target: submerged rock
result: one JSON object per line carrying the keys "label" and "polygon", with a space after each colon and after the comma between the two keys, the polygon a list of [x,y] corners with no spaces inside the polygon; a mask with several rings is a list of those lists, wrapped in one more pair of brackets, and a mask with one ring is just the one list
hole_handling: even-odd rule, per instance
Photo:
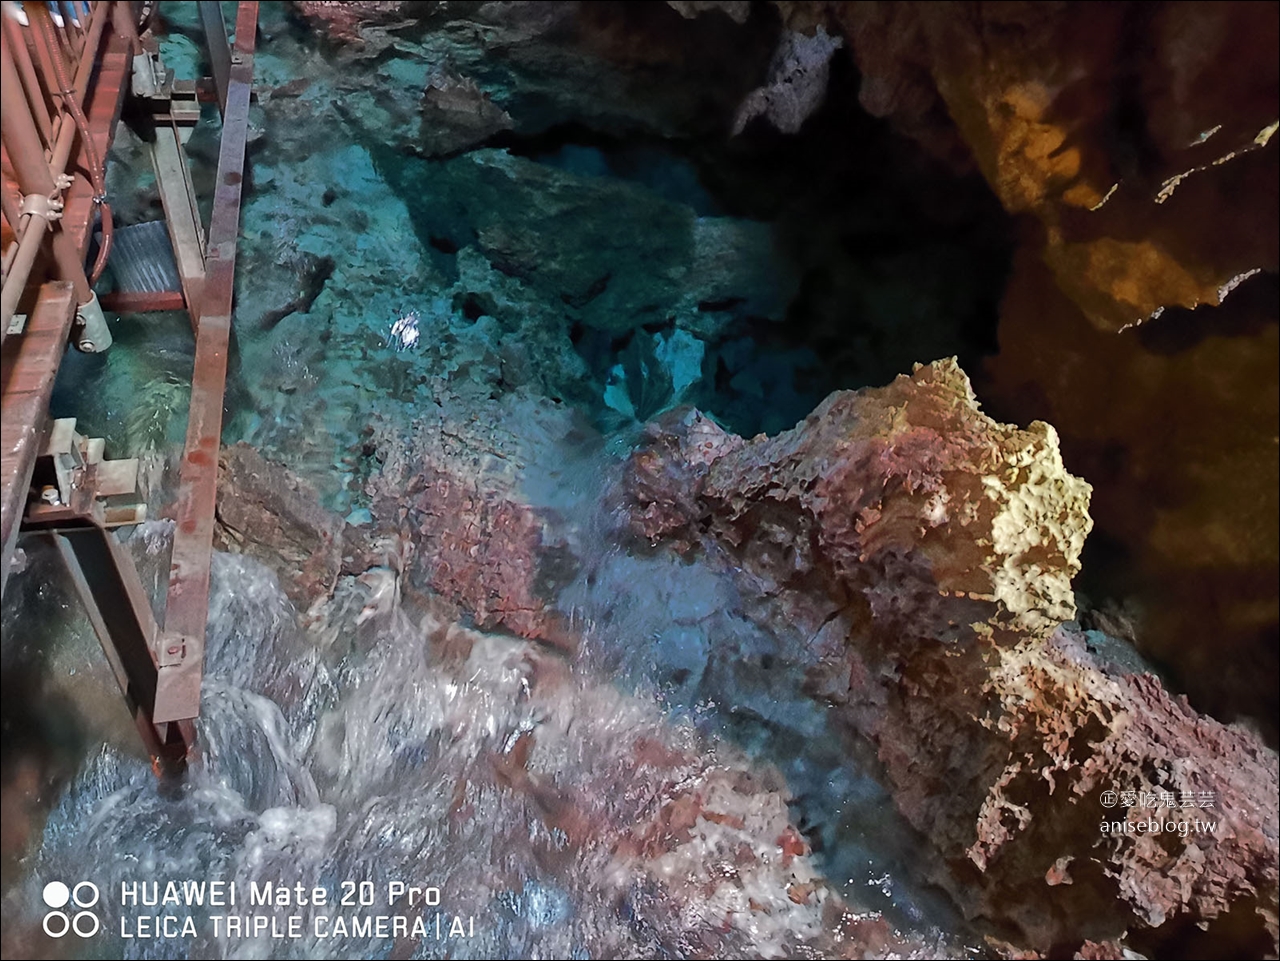
{"label": "submerged rock", "polygon": [[[79,846],[135,849],[141,819],[148,839],[210,819],[209,806],[235,825],[205,839],[200,852],[163,845],[153,856],[165,871],[190,873],[210,862],[243,886],[284,872],[309,884],[337,875],[375,879],[428,876],[450,895],[450,912],[476,916],[476,940],[454,945],[465,956],[587,953],[600,956],[931,957],[956,950],[938,933],[906,931],[836,892],[819,870],[814,853],[788,811],[788,787],[775,769],[664,715],[658,704],[625,693],[580,666],[573,652],[469,629],[452,620],[452,601],[480,621],[517,630],[540,611],[503,606],[527,596],[543,544],[523,539],[539,521],[514,485],[524,465],[502,462],[521,447],[495,433],[487,456],[469,458],[485,428],[446,424],[397,447],[381,436],[385,468],[372,482],[375,514],[411,534],[399,557],[366,555],[389,566],[337,577],[336,591],[312,579],[294,601],[308,609],[306,650],[272,577],[255,564],[219,556],[211,614],[211,659],[205,736],[212,746],[195,776],[197,790],[158,810],[146,772],[100,784],[93,769],[74,786],[55,822],[83,810],[92,826],[70,849],[53,842],[42,852],[39,876],[58,872]],[[242,445],[225,454],[224,481],[233,480],[257,531],[332,528],[314,493]],[[287,571],[301,535],[259,538],[254,550],[273,568]],[[283,672],[288,680],[274,703],[241,690]],[[378,941],[340,940],[308,946],[317,953],[374,951]],[[240,745],[247,740],[273,763],[246,765]],[[687,603],[676,615],[691,624],[710,612]],[[343,664],[332,676],[315,662],[337,655]],[[293,493],[271,499],[261,489],[278,486]],[[560,428],[553,413],[543,413],[546,431]],[[405,582],[405,590],[383,590],[387,579]],[[271,659],[273,647],[289,654],[279,665]]]}
{"label": "submerged rock", "polygon": [[[937,857],[927,868],[967,911],[1014,933],[1013,942],[1042,951],[1108,936],[1159,953],[1191,924],[1232,918],[1214,931],[1244,955],[1276,950],[1277,758],[1256,736],[1196,715],[1148,674],[1122,674],[1088,653],[1086,640],[1072,626],[1054,627],[1074,614],[1070,585],[1088,529],[1088,485],[1064,471],[1052,429],[1040,424],[1027,431],[997,424],[979,412],[965,377],[952,362],[938,362],[881,389],[833,396],[792,432],[748,441],[726,433],[696,413],[674,414],[650,429],[647,442],[632,458],[626,486],[634,529],[651,540],[717,559],[766,600],[753,616],[810,634],[809,685],[814,695],[835,705],[851,729],[871,741],[898,809],[932,844]],[[1159,832],[1137,826],[1159,814]]]}
{"label": "submerged rock", "polygon": [[241,443],[223,449],[219,461],[219,489],[214,546],[221,550],[232,550],[252,557],[272,568],[289,598],[304,608],[317,598],[327,596],[332,590],[342,567],[343,521],[322,508],[313,488],[285,466],[264,458],[251,446]]}
{"label": "submerged rock", "polygon": [[[564,329],[575,322],[618,335],[646,324],[677,324],[707,334],[733,317],[779,315],[787,299],[787,277],[774,261],[770,229],[765,225],[731,218],[701,217],[688,205],[671,201],[638,184],[556,168],[498,150],[483,149],[442,163],[388,170],[408,202],[419,233],[446,239],[458,251],[473,244],[497,271],[522,285],[526,300],[559,307]],[[731,310],[713,316],[699,305],[730,303]]]}
{"label": "submerged rock", "polygon": [[495,134],[512,126],[512,118],[486,95],[472,79],[460,76],[444,68],[437,68],[430,74],[423,98],[423,120],[420,140],[424,154],[430,157],[447,155],[477,145]]}

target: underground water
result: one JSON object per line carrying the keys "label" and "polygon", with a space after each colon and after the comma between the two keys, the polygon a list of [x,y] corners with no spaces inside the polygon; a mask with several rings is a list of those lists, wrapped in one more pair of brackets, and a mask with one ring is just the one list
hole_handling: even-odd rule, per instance
{"label": "underground water", "polygon": [[[368,550],[368,565],[338,564],[310,594],[238,541],[254,539],[225,511],[213,572],[198,760],[177,784],[155,778],[57,557],[32,544],[3,609],[6,780],[31,778],[41,799],[4,816],[23,857],[5,860],[5,944],[36,945],[47,883],[86,880],[110,895],[94,908],[103,930],[57,957],[328,958],[984,956],[1016,928],[962,907],[938,879],[941,862],[886,787],[884,761],[814,688],[816,633],[779,615],[730,550],[664,551],[637,534],[619,494],[647,424],[695,408],[743,439],[790,430],[835,390],[883,386],[918,363],[952,356],[975,377],[997,352],[996,324],[1020,229],[976,170],[958,171],[858,105],[859,74],[848,56],[830,59],[822,100],[796,132],[748,118],[736,136],[706,118],[739,83],[713,52],[704,91],[696,69],[661,83],[653,63],[632,64],[597,90],[562,62],[554,28],[542,51],[495,56],[466,15],[412,21],[380,34],[354,62],[291,4],[262,3],[224,442],[278,463]],[[180,314],[120,315],[110,353],[67,357],[53,402],[114,450],[141,458],[154,517],[123,537],[158,605],[168,571],[173,458],[181,446],[193,352],[188,320]],[[487,524],[478,552],[512,581],[532,524],[540,547],[530,600],[439,589],[466,578],[456,567],[422,583],[420,546],[386,533],[389,515],[411,530],[432,495]],[[442,70],[466,74],[507,117],[470,143],[435,143],[416,101]],[[122,222],[156,220],[156,196],[141,141],[121,128],[109,183]],[[163,59],[180,76],[204,76],[195,4],[165,3],[156,22]],[[778,26],[758,9],[733,28],[742,75],[768,71]],[[216,165],[217,111],[211,105],[189,151],[197,191],[206,194]],[[209,889],[163,901],[168,882],[221,882],[239,898],[229,905]],[[1097,631],[1111,658],[1152,670],[1128,644]],[[449,501],[443,488],[478,475],[486,482]],[[509,29],[536,35],[537,10]],[[1002,397],[1009,420],[1030,421]]]}

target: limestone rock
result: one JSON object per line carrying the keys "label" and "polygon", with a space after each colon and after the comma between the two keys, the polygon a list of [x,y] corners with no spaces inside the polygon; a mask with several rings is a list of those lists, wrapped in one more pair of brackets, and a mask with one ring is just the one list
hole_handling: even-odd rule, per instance
{"label": "limestone rock", "polygon": [[442,156],[464,150],[485,140],[497,132],[511,128],[513,122],[509,114],[490,99],[472,79],[438,68],[431,73],[423,95],[423,115],[420,141],[423,153],[428,157]]}
{"label": "limestone rock", "polygon": [[[714,316],[722,324],[731,317],[768,316],[780,310],[789,288],[787,276],[773,263],[770,233],[766,225],[723,217],[699,217],[690,206],[670,200],[636,183],[559,169],[494,149],[478,149],[435,166],[398,171],[404,196],[422,231],[448,239],[465,251],[471,240],[496,271],[523,286],[526,300],[562,304],[564,319],[617,334],[648,324],[675,323],[706,334]],[[698,305],[731,303],[725,311],[710,313]]]}
{"label": "limestone rock", "polygon": [[[475,81],[482,94],[509,117],[516,133],[531,136],[564,123],[580,123],[614,134],[642,131],[665,137],[724,130],[735,107],[764,76],[776,39],[776,24],[766,17],[702,16],[690,19],[663,3],[613,4],[519,0],[515,2],[450,4],[387,4],[365,12],[356,4],[334,12],[317,3],[303,5],[306,15],[338,45],[339,63],[363,62],[361,68],[344,72],[341,80],[348,106],[346,117],[373,140],[410,148],[420,131],[418,98],[432,72],[443,66]],[[382,54],[393,47],[395,62],[382,62]]]}
{"label": "limestone rock", "polygon": [[1030,251],[1021,252],[1002,307],[1000,355],[989,364],[983,395],[1000,409],[1049,420],[1059,429],[1067,462],[1095,483],[1091,512],[1112,549],[1099,552],[1089,565],[1087,593],[1129,599],[1136,609],[1133,635],[1141,651],[1164,666],[1196,707],[1224,720],[1253,717],[1276,742],[1279,601],[1275,586],[1280,570],[1280,466],[1276,445],[1280,337],[1275,276],[1252,278],[1219,307],[1171,311],[1155,321],[1118,336],[1095,329]]}
{"label": "limestone rock", "polygon": [[750,15],[750,0],[667,0],[668,4],[683,17],[691,19],[705,12],[718,10],[738,24],[744,23]]}
{"label": "limestone rock", "polygon": [[1280,109],[1277,91],[1277,23],[1273,6],[1244,4],[1117,4],[1100,11],[1068,4],[1000,4],[962,15],[950,6],[871,4],[831,4],[864,74],[861,102],[872,114],[887,116],[941,153],[954,154],[954,138],[946,129],[952,122],[1008,211],[1033,215],[1043,225],[1041,253],[1061,286],[1098,327],[1112,331],[1141,323],[1167,307],[1220,303],[1241,273],[1277,269],[1275,126]]}
{"label": "limestone rock", "polygon": [[[681,526],[709,523],[718,534],[743,543],[760,536],[755,567],[768,572],[769,587],[776,588],[816,567],[849,582],[866,582],[871,606],[891,605],[906,618],[920,615],[879,592],[867,570],[906,567],[915,572],[920,592],[937,595],[929,609],[957,608],[939,624],[946,635],[973,618],[975,603],[1027,630],[1048,630],[1075,614],[1070,582],[1091,523],[1087,513],[1089,485],[1065,472],[1052,427],[1036,422],[1027,432],[998,424],[979,412],[968,381],[953,360],[921,367],[884,389],[835,393],[795,430],[745,443],[729,437],[699,414],[684,415],[673,460],[651,449],[635,456],[632,488],[643,506],[637,524],[651,540]],[[805,533],[795,544],[775,525],[781,512]],[[660,445],[672,443],[656,432]]]}
{"label": "limestone rock", "polygon": [[[633,456],[626,482],[632,527],[651,541],[700,552],[736,573],[744,591],[763,598],[753,618],[808,634],[811,653],[803,662],[813,696],[832,704],[849,728],[872,746],[898,809],[933,845],[927,869],[966,911],[1011,932],[1016,949],[1043,952],[1110,939],[1158,956],[1195,924],[1214,925],[1216,943],[1244,955],[1275,953],[1278,759],[1255,735],[1201,716],[1168,695],[1152,675],[1127,672],[1122,658],[1096,659],[1076,627],[1054,623],[1072,615],[1070,583],[1088,527],[1088,486],[1063,470],[1053,430],[1044,424],[1027,431],[996,424],[978,411],[963,375],[952,362],[938,362],[881,389],[834,395],[792,432],[748,441],[728,434],[693,411],[651,427],[646,444]],[[1159,812],[1160,834],[1136,827]]]}
{"label": "limestone rock", "polygon": [[343,542],[343,521],[321,507],[314,489],[283,465],[266,459],[251,446],[241,443],[223,449],[219,461],[219,486],[214,548],[250,555],[275,571],[286,594],[303,609],[332,590],[342,566]]}
{"label": "limestone rock", "polygon": [[830,37],[820,24],[811,36],[794,30],[784,32],[771,65],[768,83],[752,91],[740,106],[734,121],[733,132],[739,134],[754,117],[763,115],[781,132],[795,134],[806,119],[819,107],[826,92],[830,58],[843,43],[839,37]]}

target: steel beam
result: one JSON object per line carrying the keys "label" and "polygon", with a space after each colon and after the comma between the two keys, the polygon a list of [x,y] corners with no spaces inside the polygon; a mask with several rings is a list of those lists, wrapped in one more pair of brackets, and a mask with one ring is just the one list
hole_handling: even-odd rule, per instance
{"label": "steel beam", "polygon": [[156,723],[194,718],[198,714],[208,599],[222,414],[230,336],[236,249],[238,237],[258,9],[257,0],[245,0],[238,7],[235,44],[232,54],[207,257],[205,282],[199,309],[189,422],[181,469],[165,628],[168,635],[181,639],[181,649],[159,664]]}
{"label": "steel beam", "polygon": [[194,733],[189,725],[155,723],[153,715],[157,692],[157,645],[163,643],[152,614],[150,604],[131,558],[112,533],[91,522],[78,526],[61,528],[47,532],[60,552],[148,752],[160,767],[174,774],[184,766]]}
{"label": "steel beam", "polygon": [[199,0],[199,12],[205,34],[219,109],[225,117],[227,102],[227,94],[232,60],[225,23],[222,15],[221,4],[218,0]]}
{"label": "steel beam", "polygon": [[7,579],[14,546],[24,511],[35,461],[43,446],[49,401],[57,371],[65,351],[76,308],[74,289],[70,283],[59,281],[43,285],[23,332],[6,341],[0,365],[0,536],[0,594]]}
{"label": "steel beam", "polygon": [[181,291],[117,291],[100,295],[99,302],[103,309],[123,313],[142,313],[175,310],[183,310],[186,306],[186,299]]}

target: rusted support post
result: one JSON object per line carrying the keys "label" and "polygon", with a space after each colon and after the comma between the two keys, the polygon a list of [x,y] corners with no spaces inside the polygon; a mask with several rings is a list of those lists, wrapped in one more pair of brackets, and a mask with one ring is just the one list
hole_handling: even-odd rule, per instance
{"label": "rusted support post", "polygon": [[231,56],[225,22],[222,15],[221,4],[218,0],[199,0],[199,11],[205,35],[220,112],[225,116],[227,101],[227,94],[231,65]]}
{"label": "rusted support post", "polygon": [[155,717],[156,723],[194,718],[198,714],[209,591],[210,569],[223,403],[231,324],[236,249],[238,236],[258,8],[257,0],[241,0],[238,10],[209,239],[205,281],[199,310],[191,400],[176,512],[177,521],[171,565],[165,628],[166,635],[182,639],[182,653],[160,664]]}
{"label": "rusted support post", "polygon": [[152,713],[156,695],[157,667],[156,647],[158,632],[148,601],[131,558],[110,532],[92,522],[83,526],[57,529],[49,534],[62,557],[149,754],[166,771],[175,772],[183,766],[189,746],[179,731],[170,731],[171,725],[154,723]]}

